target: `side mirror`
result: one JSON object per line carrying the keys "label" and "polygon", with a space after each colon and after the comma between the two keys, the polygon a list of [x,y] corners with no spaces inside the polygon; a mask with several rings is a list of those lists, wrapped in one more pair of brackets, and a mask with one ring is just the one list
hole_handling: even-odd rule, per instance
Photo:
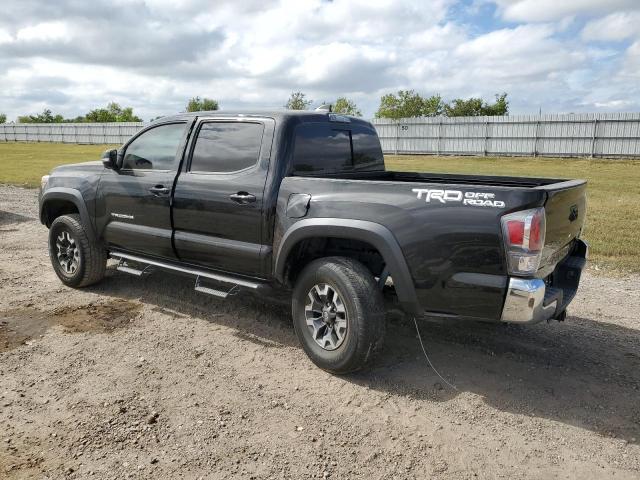
{"label": "side mirror", "polygon": [[124,158],[124,153],[122,150],[118,150],[117,152],[116,161],[116,168],[119,170],[123,168]]}
{"label": "side mirror", "polygon": [[118,152],[114,149],[108,150],[103,153],[102,158],[102,162],[105,168],[117,170],[118,169],[117,160],[117,156]]}

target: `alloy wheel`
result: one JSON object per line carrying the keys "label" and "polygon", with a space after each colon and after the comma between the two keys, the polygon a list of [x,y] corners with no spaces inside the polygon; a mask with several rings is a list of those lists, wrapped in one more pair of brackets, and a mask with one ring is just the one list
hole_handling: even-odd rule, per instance
{"label": "alloy wheel", "polygon": [[67,230],[63,230],[56,239],[56,251],[57,259],[63,271],[68,275],[74,275],[78,269],[80,264],[80,251],[76,241]]}
{"label": "alloy wheel", "polygon": [[306,324],[315,342],[322,348],[329,351],[337,349],[345,340],[348,326],[347,312],[343,301],[337,291],[331,286],[324,283],[314,285],[308,293],[305,309]]}

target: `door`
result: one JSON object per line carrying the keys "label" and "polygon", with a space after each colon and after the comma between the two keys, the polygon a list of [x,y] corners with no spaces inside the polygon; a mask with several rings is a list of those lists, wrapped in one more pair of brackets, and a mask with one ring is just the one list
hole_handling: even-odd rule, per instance
{"label": "door", "polygon": [[174,244],[179,257],[183,261],[229,272],[255,276],[262,276],[262,256],[267,253],[262,241],[263,194],[267,175],[273,130],[273,120],[235,119],[202,119],[196,127],[189,149],[190,153],[189,160],[177,180],[173,204]]}
{"label": "door", "polygon": [[118,155],[122,157],[122,169],[105,171],[100,181],[98,207],[102,206],[102,212],[98,212],[98,217],[103,219],[104,237],[109,246],[150,255],[168,258],[175,258],[171,240],[172,230],[170,214],[170,202],[172,189],[184,148],[187,126],[186,122],[164,124],[147,129],[131,140]]}

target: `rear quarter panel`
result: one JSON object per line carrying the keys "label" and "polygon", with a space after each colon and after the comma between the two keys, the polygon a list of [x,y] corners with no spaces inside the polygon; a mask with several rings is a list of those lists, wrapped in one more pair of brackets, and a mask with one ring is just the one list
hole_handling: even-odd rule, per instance
{"label": "rear quarter panel", "polygon": [[[284,214],[289,195],[293,193],[311,194],[310,208],[305,218],[335,218],[365,220],[381,224],[391,231],[402,251],[408,264],[421,308],[432,313],[478,318],[499,319],[506,289],[507,280],[499,216],[510,211],[542,205],[547,194],[541,191],[508,187],[470,186],[399,182],[390,182],[291,177],[286,177],[282,183],[278,200],[278,214],[274,234],[274,251],[276,251],[284,233],[297,219],[287,218]],[[468,191],[494,194],[497,201],[504,202],[504,207],[471,206],[460,201],[443,202],[431,199],[428,203],[423,195],[421,199],[413,189],[444,189],[462,192],[463,198]]]}

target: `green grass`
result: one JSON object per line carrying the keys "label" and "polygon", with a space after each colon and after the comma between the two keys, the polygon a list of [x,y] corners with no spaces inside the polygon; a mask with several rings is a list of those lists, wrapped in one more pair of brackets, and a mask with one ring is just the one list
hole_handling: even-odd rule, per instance
{"label": "green grass", "polygon": [[115,147],[107,145],[83,145],[52,143],[0,143],[0,184],[11,184],[29,187],[39,187],[41,177],[49,172],[53,167],[67,163],[74,163],[93,160],[99,160],[104,150]]}
{"label": "green grass", "polygon": [[587,217],[584,237],[590,244],[591,266],[624,273],[631,272],[640,272],[640,170],[640,160],[627,160],[536,158],[521,158],[406,156],[386,156],[387,169],[392,170],[526,176],[558,178],[579,178],[588,180],[587,195]]}
{"label": "green grass", "polygon": [[[387,169],[394,170],[504,175],[534,176],[558,178],[582,178],[588,180],[588,208],[585,235],[591,246],[592,264],[609,271],[640,272],[640,160],[606,160],[539,158],[445,157],[425,156],[390,156],[386,157]],[[38,187],[41,177],[57,165],[99,159],[103,151],[112,147],[108,145],[79,145],[44,143],[0,143],[0,183],[12,184],[30,187]]]}

